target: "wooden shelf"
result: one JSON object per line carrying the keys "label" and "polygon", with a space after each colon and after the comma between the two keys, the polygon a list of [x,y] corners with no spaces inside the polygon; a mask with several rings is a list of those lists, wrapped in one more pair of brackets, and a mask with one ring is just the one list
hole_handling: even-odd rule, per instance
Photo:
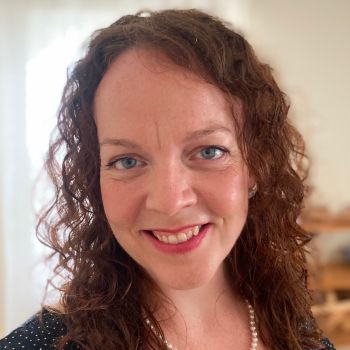
{"label": "wooden shelf", "polygon": [[[333,263],[321,264],[319,260],[319,263],[310,267],[311,273],[309,277],[308,284],[309,289],[316,292],[321,298],[322,303],[316,304],[312,306],[312,311],[319,325],[334,342],[338,346],[350,343],[350,298],[339,297],[343,294],[347,296],[347,291],[350,291],[350,264],[346,263]],[[350,232],[350,206],[338,213],[333,213],[325,208],[309,208],[304,210],[298,221],[306,231],[316,234],[327,234],[344,232],[345,233]]]}
{"label": "wooden shelf", "polygon": [[313,274],[311,274],[309,281],[309,288],[316,291],[349,290],[350,292],[350,264],[326,264],[328,265],[320,266],[319,269]]}
{"label": "wooden shelf", "polygon": [[312,208],[308,208],[303,211],[299,219],[301,225],[305,230],[313,233],[328,232],[336,232],[350,230],[350,206],[337,213],[333,213],[327,209],[323,207],[314,207]]}

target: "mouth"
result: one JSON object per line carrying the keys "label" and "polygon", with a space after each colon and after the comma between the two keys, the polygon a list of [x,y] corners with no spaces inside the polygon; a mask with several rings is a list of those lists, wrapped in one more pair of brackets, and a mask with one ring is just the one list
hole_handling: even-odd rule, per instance
{"label": "mouth", "polygon": [[173,245],[178,245],[182,243],[184,243],[188,241],[192,238],[197,236],[210,224],[206,224],[202,225],[197,225],[187,229],[185,229],[180,232],[172,233],[153,230],[144,230],[147,234],[151,235],[159,241],[166,244]]}

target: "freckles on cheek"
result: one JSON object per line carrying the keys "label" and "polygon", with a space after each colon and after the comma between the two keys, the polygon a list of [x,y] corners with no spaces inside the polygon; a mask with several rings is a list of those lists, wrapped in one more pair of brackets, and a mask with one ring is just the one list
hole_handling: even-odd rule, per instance
{"label": "freckles on cheek", "polygon": [[221,177],[220,181],[216,181],[216,186],[214,187],[215,195],[215,203],[216,211],[222,215],[231,215],[234,213],[242,212],[245,213],[248,211],[248,200],[247,196],[248,188],[248,183],[246,177],[241,175],[233,174],[228,173]]}
{"label": "freckles on cheek", "polygon": [[101,183],[101,192],[104,209],[107,218],[111,226],[123,226],[127,224],[130,220],[132,215],[132,208],[127,204],[132,203],[132,199],[130,197],[130,193],[126,193],[120,188],[114,184],[105,184]]}

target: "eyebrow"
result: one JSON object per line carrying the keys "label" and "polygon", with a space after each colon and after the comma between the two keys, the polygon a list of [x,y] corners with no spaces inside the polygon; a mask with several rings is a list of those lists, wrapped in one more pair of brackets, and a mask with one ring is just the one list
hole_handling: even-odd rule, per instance
{"label": "eyebrow", "polygon": [[[220,126],[216,127],[215,127],[199,130],[197,130],[186,135],[184,139],[185,143],[192,140],[196,140],[210,135],[217,132],[221,132],[228,133],[231,135],[233,134],[232,130],[226,127]],[[139,149],[142,147],[141,146],[134,142],[127,139],[120,139],[106,138],[100,143],[100,147],[105,146],[103,145],[121,146],[134,149]]]}
{"label": "eyebrow", "polygon": [[221,126],[217,126],[215,127],[214,127],[206,129],[198,130],[191,133],[186,136],[185,139],[186,142],[195,139],[199,139],[210,135],[216,132],[222,132],[229,133],[231,136],[233,133],[233,131],[226,127]]}
{"label": "eyebrow", "polygon": [[118,139],[106,138],[100,143],[100,147],[104,146],[105,145],[122,146],[135,149],[137,148],[141,148],[139,145],[127,139]]}

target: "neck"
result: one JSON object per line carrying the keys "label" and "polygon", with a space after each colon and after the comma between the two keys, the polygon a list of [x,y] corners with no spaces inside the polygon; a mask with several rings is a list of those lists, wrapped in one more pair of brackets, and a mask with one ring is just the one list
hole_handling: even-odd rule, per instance
{"label": "neck", "polygon": [[197,338],[205,339],[210,333],[224,331],[232,332],[232,329],[241,329],[243,320],[244,327],[248,324],[247,306],[242,298],[233,289],[223,266],[210,281],[205,284],[192,289],[182,290],[177,290],[164,286],[160,286],[162,291],[169,301],[169,303],[165,303],[160,306],[154,316],[160,324],[165,334],[168,339],[173,339],[175,344],[178,344],[190,336]]}

